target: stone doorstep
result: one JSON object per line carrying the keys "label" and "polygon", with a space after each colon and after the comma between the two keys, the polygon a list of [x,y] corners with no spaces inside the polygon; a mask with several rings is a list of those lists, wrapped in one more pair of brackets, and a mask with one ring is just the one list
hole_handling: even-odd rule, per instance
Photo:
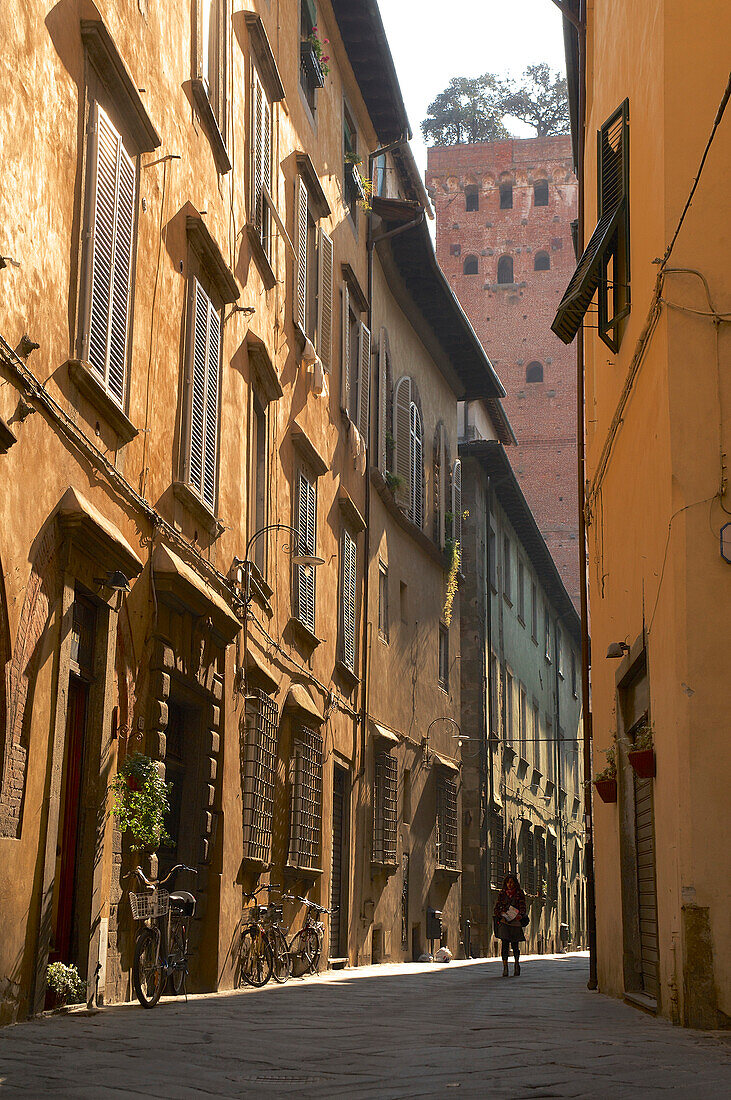
{"label": "stone doorstep", "polygon": [[644,993],[636,991],[625,991],[623,1001],[627,1004],[632,1007],[638,1008],[650,1015],[657,1016],[657,1000]]}
{"label": "stone doorstep", "polygon": [[335,970],[341,970],[346,968],[349,964],[349,958],[330,957],[328,960],[328,969]]}

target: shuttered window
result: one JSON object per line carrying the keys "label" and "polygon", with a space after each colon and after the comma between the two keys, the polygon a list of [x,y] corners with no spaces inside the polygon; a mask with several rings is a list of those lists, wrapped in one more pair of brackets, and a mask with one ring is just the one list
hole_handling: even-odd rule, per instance
{"label": "shuttered window", "polygon": [[493,805],[490,812],[490,854],[491,882],[494,887],[501,887],[505,873],[505,841],[503,811]]}
{"label": "shuttered window", "polygon": [[522,885],[526,894],[532,895],[536,894],[536,868],[534,835],[529,824],[524,823],[522,830]]}
{"label": "shuttered window", "polygon": [[247,716],[245,742],[243,757],[243,853],[245,858],[267,864],[271,857],[274,792],[277,752],[277,732],[278,710],[273,700],[259,689],[251,692],[247,705]]}
{"label": "shuttered window", "polygon": [[351,365],[350,314],[350,298],[348,286],[345,282],[342,287],[341,304],[341,409],[348,414],[350,408]]}
{"label": "shuttered window", "polygon": [[[299,536],[298,551],[303,554],[314,555],[316,546],[316,491],[315,484],[301,468],[298,473],[296,528]],[[310,632],[315,633],[315,571],[313,567],[294,565],[294,615]]]}
{"label": "shuttered window", "polygon": [[297,252],[296,277],[295,320],[303,334],[307,332],[308,272],[308,194],[306,185],[302,177],[297,177],[296,186],[296,248]]}
{"label": "shuttered window", "polygon": [[272,243],[271,214],[267,198],[271,195],[272,183],[272,109],[253,62],[251,66],[252,75],[251,170],[251,192],[250,209],[252,221],[256,229],[270,264],[272,259]]}
{"label": "shuttered window", "polygon": [[216,506],[221,327],[220,317],[211,300],[199,282],[194,277],[191,292],[191,306],[192,316],[188,372],[189,401],[188,412],[188,429],[187,482],[210,509],[214,511]]}
{"label": "shuttered window", "polygon": [[373,803],[374,816],[373,829],[373,862],[380,865],[395,865],[397,850],[397,762],[389,751],[383,750],[375,753],[375,779]]}
{"label": "shuttered window", "polygon": [[135,164],[124,149],[121,137],[102,108],[95,103],[93,131],[93,190],[90,219],[90,274],[85,331],[85,357],[104,383],[108,391],[120,405],[124,405],[131,291],[136,177]]}
{"label": "shuttered window", "polygon": [[377,462],[379,471],[385,475],[388,467],[387,429],[388,409],[388,338],[385,328],[381,328],[378,346],[378,412],[377,435]]}
{"label": "shuttered window", "polygon": [[437,426],[435,436],[434,457],[434,539],[440,547],[444,547],[447,534],[446,514],[447,484],[446,453],[446,436],[444,425],[440,422]]}
{"label": "shuttered window", "polygon": [[411,424],[412,386],[410,377],[402,377],[396,384],[394,396],[394,427],[395,453],[394,472],[397,479],[395,492],[397,501],[402,508],[409,509],[411,498]]}
{"label": "shuttered window", "polygon": [[453,518],[452,521],[452,536],[455,542],[461,547],[462,543],[462,483],[461,460],[456,459],[452,467],[452,490],[451,509]]}
{"label": "shuttered window", "polygon": [[371,339],[371,334],[366,325],[359,322],[358,400],[358,430],[366,446],[369,444],[369,419],[370,385]]}
{"label": "shuttered window", "polygon": [[416,404],[412,401],[410,408],[410,439],[411,495],[409,515],[413,523],[421,530],[423,523],[423,437],[421,417]]}
{"label": "shuttered window", "polygon": [[333,241],[325,231],[320,228],[318,236],[318,291],[317,295],[318,309],[316,349],[325,370],[329,373],[331,369],[332,359],[333,295],[333,270],[334,266]]}
{"label": "shuttered window", "polygon": [[557,849],[555,838],[549,836],[547,848],[547,896],[550,901],[556,902],[558,895],[558,872]]}
{"label": "shuttered window", "polygon": [[536,835],[536,891],[540,897],[546,897],[547,883],[546,848],[545,837],[541,831]]}
{"label": "shuttered window", "polygon": [[356,594],[357,566],[357,544],[348,531],[343,529],[341,541],[341,597],[340,601],[341,613],[341,661],[351,672],[355,671]]}
{"label": "shuttered window", "polygon": [[291,763],[291,796],[290,840],[288,861],[290,865],[304,869],[319,868],[321,856],[323,765],[323,741],[321,735],[315,730],[304,727],[296,735]]}
{"label": "shuttered window", "polygon": [[457,788],[455,780],[445,775],[438,775],[437,781],[436,855],[436,863],[438,867],[453,870],[458,869],[458,834],[457,811]]}

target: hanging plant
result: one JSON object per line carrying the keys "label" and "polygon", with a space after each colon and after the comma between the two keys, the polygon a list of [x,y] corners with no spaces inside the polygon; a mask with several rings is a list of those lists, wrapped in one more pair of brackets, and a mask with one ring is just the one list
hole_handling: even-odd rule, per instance
{"label": "hanging plant", "polygon": [[363,159],[356,153],[350,152],[346,152],[345,157],[345,162],[349,166],[353,183],[357,193],[357,204],[364,213],[369,213],[372,209],[371,204],[373,185],[372,180],[365,177],[359,169]]}
{"label": "hanging plant", "polygon": [[445,547],[449,562],[445,600],[443,611],[443,618],[446,626],[450,627],[454,598],[457,591],[460,566],[460,545],[458,541],[448,539]]}
{"label": "hanging plant", "polygon": [[653,731],[652,727],[648,725],[643,727],[636,732],[634,740],[628,751],[628,759],[636,774],[641,778],[654,778],[656,774],[656,765],[654,748]]}
{"label": "hanging plant", "polygon": [[403,479],[398,475],[389,471],[387,471],[385,475],[385,479],[388,486],[392,493],[396,494],[403,484]]}
{"label": "hanging plant", "polygon": [[311,48],[317,60],[320,69],[325,77],[329,74],[330,68],[328,63],[330,59],[329,55],[325,54],[324,47],[329,44],[329,38],[320,39],[318,28],[315,24],[305,41]]}
{"label": "hanging plant", "polygon": [[165,783],[159,774],[155,762],[149,757],[136,752],[126,760],[110,785],[114,796],[113,811],[121,832],[130,832],[132,839],[131,850],[155,849],[160,845],[170,846],[172,842],[164,827],[164,819],[169,810],[168,792],[171,785]]}
{"label": "hanging plant", "polygon": [[604,769],[595,775],[593,782],[599,797],[606,803],[617,803],[617,779],[616,746],[612,745],[607,750],[603,750],[607,758],[607,764]]}
{"label": "hanging plant", "polygon": [[58,961],[48,965],[47,972],[47,984],[56,996],[57,1003],[61,1006],[67,1003],[78,1004],[86,1001],[86,984],[75,965],[67,965]]}

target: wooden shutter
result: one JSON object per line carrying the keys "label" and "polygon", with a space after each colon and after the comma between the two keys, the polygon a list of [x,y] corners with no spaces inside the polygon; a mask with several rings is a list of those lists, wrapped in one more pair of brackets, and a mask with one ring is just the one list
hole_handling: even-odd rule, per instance
{"label": "wooden shutter", "polygon": [[423,523],[423,437],[421,419],[417,406],[412,402],[410,409],[410,419],[411,431],[410,448],[411,470],[411,503],[410,516],[415,525],[421,530]]}
{"label": "wooden shutter", "polygon": [[447,485],[446,454],[446,435],[444,426],[441,422],[437,427],[434,488],[436,523],[436,536],[439,547],[444,547],[446,535],[446,507]]}
{"label": "wooden shutter", "polygon": [[213,511],[216,504],[216,490],[221,328],[220,318],[212,303],[198,281],[194,278],[192,286],[191,304],[193,319],[191,327],[189,381],[190,389],[188,457],[187,470],[189,483]]}
{"label": "wooden shutter", "polygon": [[261,233],[262,223],[264,145],[263,114],[264,92],[257,72],[252,63],[251,143],[252,156],[251,169],[251,184],[250,217],[257,230]]}
{"label": "wooden shutter", "polygon": [[453,464],[452,469],[452,489],[451,510],[453,515],[452,530],[452,536],[455,541],[461,545],[462,539],[462,507],[461,464],[461,459],[456,459]]}
{"label": "wooden shutter", "polygon": [[331,369],[332,351],[333,282],[333,242],[327,233],[320,229],[318,251],[319,260],[318,271],[318,310],[317,333],[317,351],[325,371],[329,373]]}
{"label": "wooden shutter", "polygon": [[295,218],[295,234],[297,259],[296,266],[296,290],[294,310],[294,318],[302,333],[306,333],[307,283],[308,279],[307,262],[308,224],[308,193],[303,178],[298,176],[296,181],[295,194],[296,201]]}
{"label": "wooden shutter", "polygon": [[366,447],[370,444],[369,434],[370,375],[371,353],[371,334],[369,329],[361,322],[359,326],[359,368],[358,391],[358,429]]}
{"label": "wooden shutter", "polygon": [[123,148],[120,136],[101,107],[95,105],[94,185],[91,224],[91,271],[87,336],[85,341],[89,363],[102,378],[110,393],[120,405],[124,404],[131,281],[132,244],[133,240],[136,174],[134,163]]}
{"label": "wooden shutter", "polygon": [[[298,477],[297,508],[297,529],[299,537],[299,552],[314,555],[316,542],[316,492],[314,484],[310,482],[304,472],[300,469]],[[314,569],[295,565],[295,615],[313,634],[315,629],[315,580]]]}
{"label": "wooden shutter", "polygon": [[205,413],[204,460],[202,496],[206,504],[213,510],[216,502],[216,479],[217,457],[220,359],[220,318],[210,302],[208,303],[209,325]]}
{"label": "wooden shutter", "polygon": [[348,285],[343,283],[341,305],[342,309],[341,326],[341,394],[340,401],[342,410],[349,414],[350,402],[350,368],[349,357],[350,353],[349,334],[350,313]]}
{"label": "wooden shutter", "polygon": [[411,501],[411,448],[410,444],[411,430],[410,416],[411,404],[411,380],[408,376],[399,380],[395,388],[394,401],[395,474],[401,480],[396,492],[396,499],[400,506],[408,509]]}
{"label": "wooden shutter", "polygon": [[341,599],[342,659],[347,668],[354,672],[355,666],[356,593],[357,571],[357,550],[356,543],[347,530],[343,530],[342,535]]}
{"label": "wooden shutter", "polygon": [[378,351],[378,412],[377,435],[377,465],[381,473],[385,475],[387,460],[386,430],[387,424],[387,396],[386,392],[387,386],[387,353],[386,346],[387,340],[386,331],[383,327],[380,332]]}

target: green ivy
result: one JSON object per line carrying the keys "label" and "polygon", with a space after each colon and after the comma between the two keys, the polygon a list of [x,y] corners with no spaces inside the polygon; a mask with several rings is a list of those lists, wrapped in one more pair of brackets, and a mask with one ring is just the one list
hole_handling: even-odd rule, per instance
{"label": "green ivy", "polygon": [[168,798],[169,787],[160,776],[154,760],[142,754],[136,753],[128,758],[112,782],[111,787],[114,794],[113,810],[121,832],[130,832],[132,839],[131,849],[135,851],[147,848],[155,849],[160,845],[172,846],[172,841],[164,827],[164,817],[170,810]]}
{"label": "green ivy", "polygon": [[448,628],[451,623],[453,603],[457,591],[461,557],[459,540],[447,539],[445,545],[445,549],[449,562],[445,600],[443,614],[444,622]]}
{"label": "green ivy", "polygon": [[396,493],[401,487],[403,483],[403,479],[398,475],[387,470],[385,477],[386,482],[391,492]]}

